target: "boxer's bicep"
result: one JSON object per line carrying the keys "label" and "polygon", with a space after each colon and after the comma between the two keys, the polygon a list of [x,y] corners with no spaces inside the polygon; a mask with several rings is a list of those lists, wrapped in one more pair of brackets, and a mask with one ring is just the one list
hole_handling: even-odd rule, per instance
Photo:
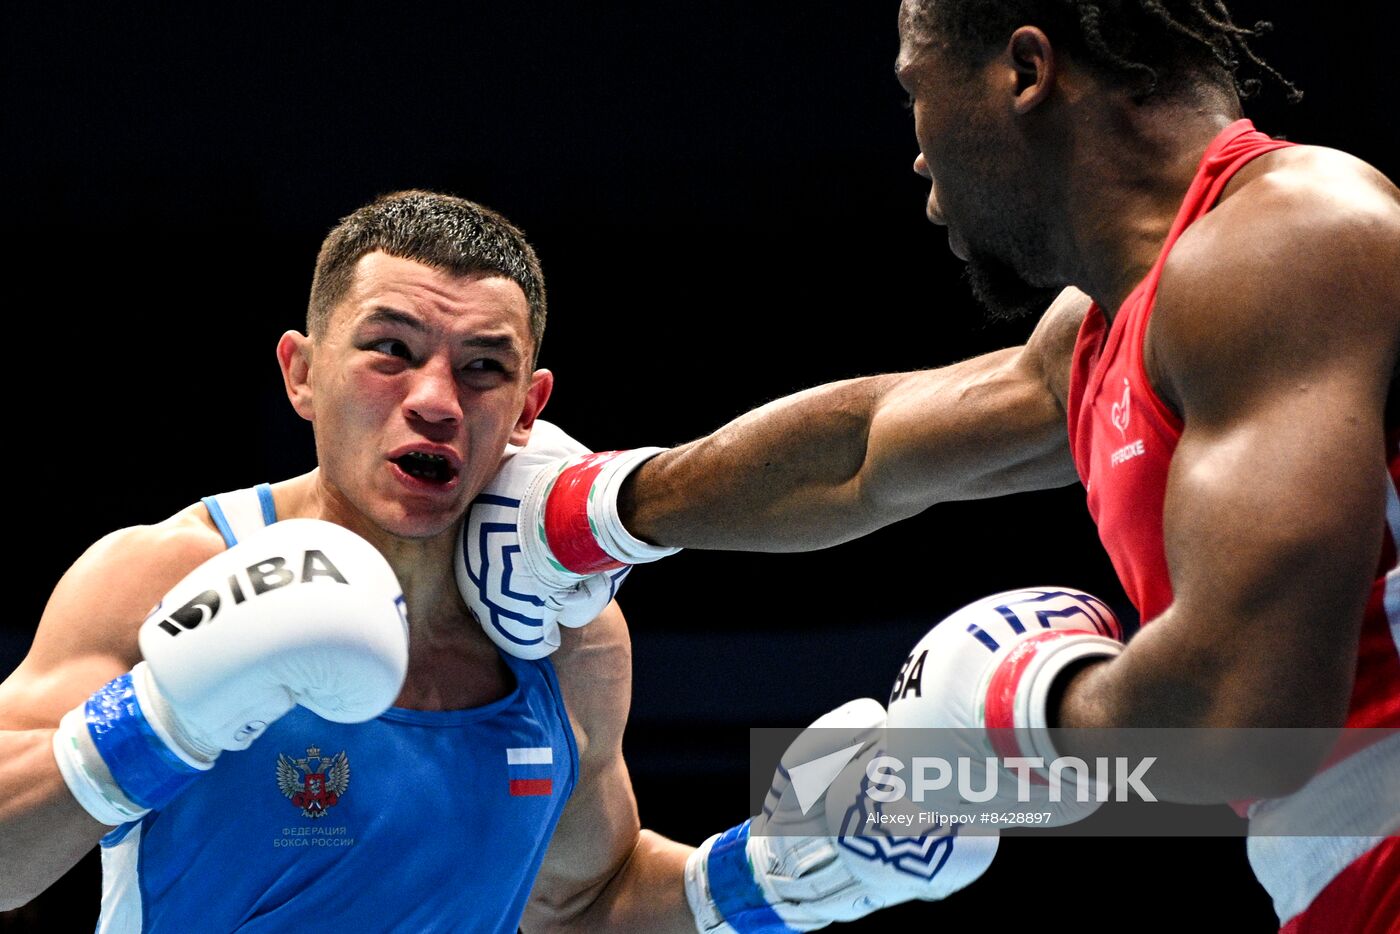
{"label": "boxer's bicep", "polygon": [[1076,478],[1066,439],[1064,412],[1036,375],[1028,371],[1025,348],[1011,348],[912,378],[896,389],[874,418],[868,458],[859,475],[860,493],[881,525],[913,514],[937,502],[984,498],[1069,484]]}
{"label": "boxer's bicep", "polygon": [[872,420],[868,455],[860,476],[862,496],[892,516],[915,512],[935,502],[981,498],[1064,485],[1076,479],[1066,433],[1065,401],[1074,342],[1092,300],[1079,291],[1067,288],[1047,310],[1026,345],[989,353],[954,365],[907,376],[887,391]]}
{"label": "boxer's bicep", "polygon": [[[1245,215],[1251,235],[1241,238],[1225,203],[1201,236],[1182,238],[1165,270],[1148,336],[1147,355],[1154,383],[1184,418],[1185,427],[1172,461],[1164,505],[1164,541],[1174,601],[1116,660],[1078,678],[1065,697],[1063,722],[1077,726],[1338,726],[1345,720],[1354,674],[1360,621],[1380,559],[1389,483],[1384,450],[1386,397],[1400,350],[1400,309],[1393,300],[1400,283],[1400,236],[1389,235],[1389,260],[1380,262],[1373,244],[1376,221],[1350,209],[1324,217],[1297,207],[1295,192],[1267,192]],[[1325,736],[1302,764],[1293,777],[1304,781],[1326,750]]]}
{"label": "boxer's bicep", "polygon": [[693,849],[640,828],[631,782],[619,749],[596,769],[585,783],[580,784],[558,824],[533,889],[521,926],[528,933],[560,931],[633,931],[657,934],[673,931],[691,934],[696,924],[688,904],[683,883],[685,862]]}
{"label": "boxer's bicep", "polygon": [[1184,706],[1199,705],[1192,718],[1194,724],[1220,726],[1335,726],[1345,718],[1354,670],[1359,625],[1380,554],[1387,475],[1382,450],[1379,412],[1366,412],[1352,376],[1339,373],[1260,400],[1221,423],[1187,427],[1171,467],[1164,513],[1165,546],[1174,594],[1169,623],[1178,668],[1192,672],[1193,686],[1177,702]]}
{"label": "boxer's bicep", "polygon": [[[552,658],[580,748],[579,778],[552,837],[529,901],[521,927],[528,932],[568,929],[619,929],[641,917],[653,918],[645,904],[658,894],[638,882],[649,879],[656,862],[645,855],[656,849],[659,838],[641,831],[635,798],[622,753],[622,738],[630,702],[630,644],[625,621],[615,601],[588,627],[564,631],[564,645]],[[678,869],[672,894],[683,908],[684,898]]]}
{"label": "boxer's bicep", "polygon": [[556,827],[532,893],[526,920],[566,918],[588,906],[622,865],[635,844],[640,826],[635,802],[622,754],[622,738],[630,705],[631,665],[630,641],[625,619],[614,601],[587,627],[563,630],[563,646],[551,657],[579,750],[577,776],[572,794]]}
{"label": "boxer's bicep", "polygon": [[[1384,450],[1386,397],[1396,364],[1400,311],[1393,300],[1400,283],[1400,214],[1359,204],[1321,202],[1310,192],[1283,183],[1223,205],[1219,220],[1169,262],[1149,336],[1186,425],[1170,471],[1164,517],[1165,544],[1174,593],[1173,620],[1228,666],[1217,673],[1211,720],[1246,725],[1338,725],[1345,717],[1354,672],[1359,623],[1380,558],[1389,482]],[[1233,234],[1247,220],[1256,234],[1246,242]]]}
{"label": "boxer's bicep", "polygon": [[1084,294],[1068,289],[1046,313],[1027,345],[990,353],[939,369],[860,378],[817,387],[772,402],[739,418],[709,436],[663,454],[642,466],[623,488],[618,504],[628,529],[648,541],[684,547],[768,551],[803,551],[835,545],[915,514],[940,501],[979,498],[1062,485],[1075,481],[1063,407],[1074,339],[1090,303]]}
{"label": "boxer's bicep", "polygon": [[110,829],[92,819],[73,798],[52,755],[52,737],[62,715],[84,701],[94,690],[131,667],[139,658],[137,635],[141,623],[158,599],[187,572],[223,547],[216,533],[191,525],[167,524],[123,530],[107,536],[85,552],[62,578],[48,602],[30,651],[21,665],[0,684],[0,836],[16,844],[0,850],[0,910],[24,904],[62,875]]}
{"label": "boxer's bicep", "polygon": [[589,771],[579,782],[557,824],[533,888],[521,926],[527,931],[563,928],[597,909],[599,900],[621,872],[637,844],[640,828],[635,799],[620,750],[600,766]]}

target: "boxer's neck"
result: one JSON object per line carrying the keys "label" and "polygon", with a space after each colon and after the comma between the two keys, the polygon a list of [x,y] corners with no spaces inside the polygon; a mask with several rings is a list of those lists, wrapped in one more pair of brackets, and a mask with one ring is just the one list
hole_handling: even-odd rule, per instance
{"label": "boxer's neck", "polygon": [[1110,319],[1154,264],[1207,147],[1219,132],[1239,117],[1238,102],[1221,91],[1206,90],[1198,97],[1139,106],[1121,98],[1088,102],[1081,108],[1084,125],[1071,159],[1060,221],[1068,254],[1064,259],[1069,282],[1092,296]]}
{"label": "boxer's neck", "polygon": [[458,590],[453,569],[457,525],[429,539],[407,539],[388,534],[335,495],[328,495],[316,470],[272,487],[279,517],[319,518],[345,526],[371,542],[385,556],[404,590],[410,629],[410,656],[408,677],[396,706],[432,710],[476,707],[506,695],[515,681],[493,645],[472,618]]}

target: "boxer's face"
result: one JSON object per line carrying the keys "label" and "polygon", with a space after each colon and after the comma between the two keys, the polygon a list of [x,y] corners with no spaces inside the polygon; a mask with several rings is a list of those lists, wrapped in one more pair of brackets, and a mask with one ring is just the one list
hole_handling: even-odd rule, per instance
{"label": "boxer's face", "polygon": [[374,252],[360,259],[350,293],[333,311],[322,335],[301,345],[307,359],[304,393],[292,397],[298,412],[314,423],[319,466],[328,489],[386,531],[407,538],[427,538],[449,530],[497,468],[506,442],[523,443],[553,384],[549,371],[533,371],[528,305],[522,290],[515,282],[499,276],[458,277],[413,261]]}
{"label": "boxer's face", "polygon": [[901,49],[896,64],[898,79],[910,96],[919,151],[913,170],[930,182],[926,212],[931,222],[947,227],[950,249],[965,262],[974,293],[994,318],[1043,311],[1049,297],[1043,284],[1031,285],[1045,278],[1047,235],[1032,181],[1035,167],[1023,162],[1023,142],[1009,121],[1006,95],[1007,73],[994,58],[985,64],[969,65],[942,41],[927,34],[905,9],[900,14]]}

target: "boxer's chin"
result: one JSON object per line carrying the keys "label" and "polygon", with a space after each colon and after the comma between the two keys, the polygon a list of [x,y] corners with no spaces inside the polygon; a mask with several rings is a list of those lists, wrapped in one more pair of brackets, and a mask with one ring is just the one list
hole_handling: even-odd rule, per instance
{"label": "boxer's chin", "polygon": [[1009,265],[985,254],[973,254],[965,265],[965,274],[975,298],[984,308],[990,322],[1008,321],[1041,314],[1053,301],[1061,290],[1057,287],[1043,287],[1030,284]]}

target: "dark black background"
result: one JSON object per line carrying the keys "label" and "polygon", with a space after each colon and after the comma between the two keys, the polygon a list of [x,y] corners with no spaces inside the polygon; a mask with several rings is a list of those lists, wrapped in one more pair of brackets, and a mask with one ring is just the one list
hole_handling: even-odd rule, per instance
{"label": "dark black background", "polygon": [[[336,219],[383,191],[426,186],[462,194],[502,210],[532,236],[548,273],[551,313],[543,360],[559,380],[547,414],[595,449],[681,442],[775,396],[833,378],[946,363],[1024,339],[1030,325],[986,326],[972,306],[943,233],[923,220],[924,183],[909,171],[916,147],[893,73],[896,3],[729,3],[330,4],[269,6],[37,4],[3,13],[5,280],[11,523],[20,560],[10,566],[0,674],[19,662],[54,581],[94,538],[115,527],[160,519],[205,494],[296,474],[313,465],[310,432],[284,402],[272,350],[281,331],[300,326],[316,248]],[[693,844],[747,815],[747,727],[803,723],[854,695],[882,697],[908,646],[942,614],[987,593],[1035,583],[1071,583],[1123,604],[1076,488],[989,503],[948,505],[860,542],[813,555],[752,557],[692,553],[634,574],[622,596],[636,642],[635,700],[627,748],[644,825]],[[884,924],[1022,917],[1027,925],[1068,915],[1086,931],[1200,924],[1206,910],[1231,912],[1240,931],[1268,930],[1272,917],[1235,841],[1019,840],[1009,841],[984,881],[948,903],[888,912]],[[1238,2],[1241,21],[1271,11],[1281,28],[1260,50],[1308,92],[1296,107],[1275,92],[1249,109],[1262,129],[1355,152],[1394,177],[1398,172],[1385,31],[1323,3],[1277,10]],[[90,862],[1,927],[85,928],[96,913],[98,884]]]}

